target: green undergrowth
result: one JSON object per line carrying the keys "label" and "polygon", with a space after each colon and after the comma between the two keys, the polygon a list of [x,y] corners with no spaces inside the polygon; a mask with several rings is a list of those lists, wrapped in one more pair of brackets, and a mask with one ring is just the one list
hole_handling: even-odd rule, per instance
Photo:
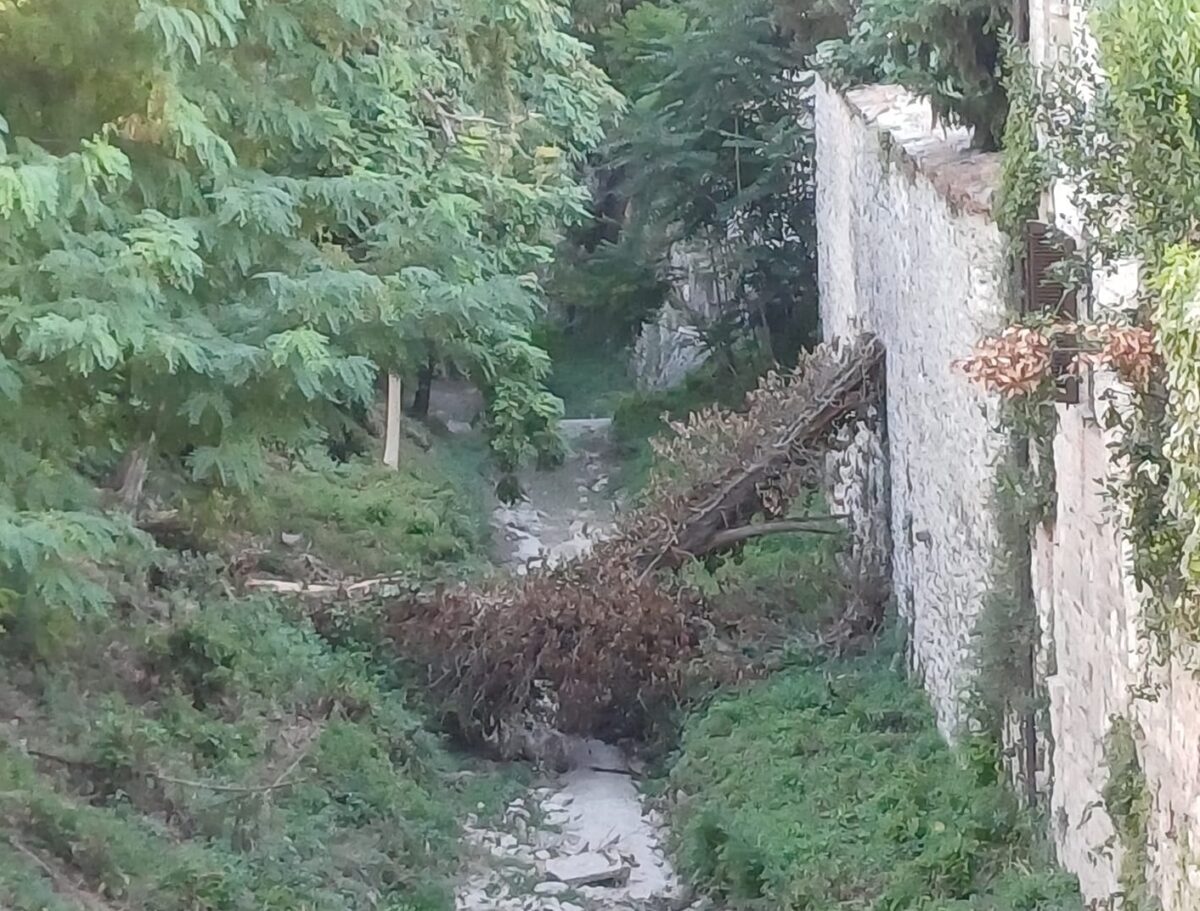
{"label": "green undergrowth", "polygon": [[617,478],[618,486],[634,494],[644,487],[653,463],[650,439],[665,429],[664,414],[668,420],[682,420],[690,413],[712,405],[738,409],[743,403],[746,393],[755,386],[764,365],[751,358],[735,370],[709,362],[698,368],[679,385],[669,390],[628,392],[618,397],[613,414],[613,436],[622,456],[622,466]]}
{"label": "green undergrowth", "polygon": [[339,911],[372,907],[392,911],[434,911],[453,907],[447,879],[455,862],[458,818],[469,808],[500,811],[516,785],[500,778],[462,772],[391,669],[349,643],[335,650],[295,608],[263,599],[187,602],[176,593],[165,601],[169,617],[139,613],[89,624],[53,663],[32,665],[10,654],[0,667],[0,711],[8,722],[0,747],[0,907],[21,911],[102,906],[143,911]]}
{"label": "green undergrowth", "polygon": [[400,571],[445,578],[482,566],[486,517],[481,469],[487,452],[433,440],[427,450],[406,443],[398,473],[385,470],[360,457],[339,464],[319,456],[271,465],[258,485],[240,494],[197,496],[195,489],[159,471],[147,493],[153,502],[180,505],[172,535],[161,532],[151,568],[129,566],[109,610],[78,615],[25,604],[0,632],[0,907],[8,911],[359,911],[450,911],[460,823],[466,813],[499,814],[522,785],[509,771],[460,759],[427,720],[432,713],[413,690],[370,605],[335,606],[235,594],[249,559],[254,571],[310,578]]}
{"label": "green undergrowth", "polygon": [[427,452],[415,446],[405,446],[396,472],[363,457],[340,463],[325,459],[316,463],[301,461],[269,468],[252,496],[209,496],[196,518],[207,537],[226,541],[244,534],[266,552],[261,559],[262,569],[287,575],[298,554],[312,554],[349,576],[400,573],[429,577],[476,565],[489,533],[485,499],[486,445],[456,440],[435,442]]}
{"label": "green undergrowth", "polygon": [[591,418],[611,416],[621,397],[635,388],[629,368],[629,352],[595,330],[569,334],[556,325],[543,327],[540,340],[552,358],[552,372],[547,382],[548,389],[563,400],[565,418]]}
{"label": "green undergrowth", "polygon": [[[742,652],[756,659],[770,658],[790,647],[801,637],[811,636],[835,619],[842,601],[841,576],[836,560],[841,546],[841,535],[781,534],[749,541],[737,551],[715,557],[685,569],[684,579],[704,595],[719,631],[738,644]],[[827,512],[815,495],[796,505],[788,517],[796,518]]]}
{"label": "green undergrowth", "polygon": [[1029,823],[989,764],[965,762],[947,747],[935,728],[926,699],[880,652],[838,661],[800,658],[769,680],[719,699],[687,722],[669,786],[684,795],[676,807],[676,830],[684,873],[732,907],[816,911],[1065,911],[1082,907],[1073,882],[1043,862]]}

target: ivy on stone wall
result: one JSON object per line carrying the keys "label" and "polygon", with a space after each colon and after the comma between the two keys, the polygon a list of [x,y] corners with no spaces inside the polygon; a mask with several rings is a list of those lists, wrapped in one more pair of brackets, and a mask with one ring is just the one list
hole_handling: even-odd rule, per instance
{"label": "ivy on stone wall", "polygon": [[1178,624],[1195,639],[1200,637],[1200,324],[1194,311],[1200,298],[1200,248],[1180,244],[1164,253],[1162,268],[1152,284],[1157,297],[1154,315],[1163,365],[1163,381],[1167,390],[1169,423],[1163,443],[1163,453],[1169,468],[1163,500],[1166,514],[1177,522],[1170,539],[1169,556],[1174,557],[1182,573],[1173,601]]}
{"label": "ivy on stone wall", "polygon": [[[1033,804],[1037,717],[1041,709],[1035,677],[1035,652],[1040,634],[1032,581],[1032,542],[1037,526],[1053,515],[1055,507],[1055,483],[1052,445],[1057,421],[1052,384],[1042,376],[1035,394],[1003,398],[997,427],[1009,441],[996,468],[992,502],[997,534],[989,575],[989,587],[974,629],[974,671],[971,712],[984,734],[1021,770]],[[1017,243],[1026,221],[1036,215],[1040,198],[1049,181],[1049,164],[1039,148],[1036,121],[1038,99],[1035,75],[1024,49],[1005,39],[1005,85],[1010,105],[1004,133],[1002,168],[993,213],[999,227],[1010,240],[1009,264],[1014,275],[1018,272]],[[1012,309],[1019,312],[1018,286],[1014,279]],[[1014,720],[1018,725],[1018,737],[1005,736]]]}
{"label": "ivy on stone wall", "polygon": [[1112,719],[1110,730],[1105,741],[1105,759],[1109,772],[1101,795],[1105,808],[1113,823],[1122,852],[1119,875],[1123,911],[1157,911],[1161,906],[1148,883],[1149,853],[1148,824],[1153,803],[1145,774],[1138,758],[1134,725],[1128,718],[1117,716]]}
{"label": "ivy on stone wall", "polygon": [[1007,92],[1009,106],[1002,144],[1003,151],[1000,178],[993,205],[993,216],[999,228],[1011,239],[1020,238],[1025,222],[1037,216],[1041,195],[1049,185],[1051,177],[1051,162],[1040,146],[1037,129],[1040,94],[1036,74],[1029,58],[1028,51],[1010,38],[1005,38],[1004,84]]}
{"label": "ivy on stone wall", "polygon": [[1077,186],[1074,200],[1091,235],[1090,244],[1099,263],[1111,263],[1125,256],[1137,256],[1147,277],[1142,305],[1132,317],[1154,332],[1160,364],[1151,383],[1110,407],[1106,422],[1129,435],[1112,451],[1120,473],[1112,492],[1122,508],[1125,536],[1134,549],[1135,574],[1147,597],[1146,621],[1164,656],[1170,652],[1176,632],[1193,641],[1200,640],[1200,372],[1196,367],[1200,336],[1189,313],[1200,284],[1200,250],[1196,228],[1200,214],[1200,145],[1194,128],[1200,108],[1200,27],[1191,0],[1104,0],[1094,8],[1091,21],[1104,78],[1087,60],[1078,60],[1057,75],[1055,97],[1047,99],[1044,119],[1061,172]]}
{"label": "ivy on stone wall", "polygon": [[[1131,257],[1142,263],[1142,300],[1124,312],[1103,315],[1111,326],[1123,321],[1128,328],[1113,332],[1101,343],[1106,354],[1142,364],[1138,381],[1111,393],[1101,419],[1114,436],[1111,453],[1114,470],[1106,489],[1117,506],[1125,538],[1133,548],[1133,576],[1145,597],[1144,622],[1160,659],[1177,652],[1178,637],[1200,643],[1200,329],[1191,313],[1200,290],[1200,140],[1195,129],[1200,110],[1200,22],[1194,15],[1192,0],[1101,0],[1092,11],[1091,25],[1100,56],[1060,62],[1039,81],[1010,59],[1009,92],[1014,104],[1006,134],[1004,184],[998,197],[997,218],[1012,232],[1030,212],[1036,186],[1042,177],[1064,179],[1082,225],[1087,260],[1072,264],[1076,271],[1104,269]],[[1045,140],[1039,151],[1035,140],[1040,131]]]}
{"label": "ivy on stone wall", "polygon": [[[1028,790],[1029,804],[1036,803],[1035,781],[1038,716],[1043,709],[1037,688],[1035,655],[1040,632],[1032,581],[1032,544],[1036,528],[1054,514],[1055,490],[1051,446],[1056,422],[1055,406],[1050,396],[1012,398],[1002,405],[998,427],[1009,440],[995,468],[995,485],[991,499],[997,537],[989,571],[989,586],[974,628],[974,671],[970,712],[981,733],[1001,752],[1006,765],[1017,768]],[[1009,733],[1016,723],[1016,736]]]}

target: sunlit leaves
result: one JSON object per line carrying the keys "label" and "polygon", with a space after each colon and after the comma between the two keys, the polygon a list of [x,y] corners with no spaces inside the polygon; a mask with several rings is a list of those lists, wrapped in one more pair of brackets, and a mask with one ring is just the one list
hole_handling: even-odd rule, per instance
{"label": "sunlit leaves", "polygon": [[[0,132],[0,398],[18,405],[0,411],[0,437],[18,449],[0,462],[0,491],[36,519],[28,466],[58,479],[83,464],[107,466],[154,430],[159,454],[208,483],[246,486],[256,479],[266,446],[309,446],[337,422],[336,409],[370,401],[379,371],[404,371],[436,354],[491,385],[497,448],[526,456],[531,441],[552,435],[556,404],[540,387],[546,365],[528,351],[528,329],[540,308],[533,270],[548,257],[564,221],[582,215],[584,194],[574,170],[617,100],[579,42],[567,34],[565,7],[549,0],[476,5],[468,0],[286,2],[282,0],[43,0],[4,12],[0,80],[8,87]],[[101,562],[81,541],[64,540],[83,568]],[[38,563],[21,560],[23,592],[38,588]],[[75,495],[74,511],[87,515],[92,498]],[[40,525],[20,524],[34,538]]]}

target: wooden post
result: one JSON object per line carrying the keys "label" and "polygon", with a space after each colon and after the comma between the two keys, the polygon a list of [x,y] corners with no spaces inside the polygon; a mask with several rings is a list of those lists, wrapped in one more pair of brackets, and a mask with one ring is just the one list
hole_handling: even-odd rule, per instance
{"label": "wooden post", "polygon": [[399,459],[400,428],[401,414],[401,381],[398,375],[389,373],[388,380],[385,434],[385,445],[383,459],[384,464],[393,469],[398,469]]}

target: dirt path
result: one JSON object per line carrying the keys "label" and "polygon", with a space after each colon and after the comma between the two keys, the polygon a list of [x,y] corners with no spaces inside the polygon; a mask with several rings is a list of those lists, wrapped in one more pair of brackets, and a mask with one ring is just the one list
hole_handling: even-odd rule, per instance
{"label": "dirt path", "polygon": [[526,470],[520,480],[529,500],[513,506],[498,505],[492,515],[496,531],[495,561],[520,573],[542,561],[552,562],[584,553],[611,526],[615,505],[609,488],[611,471],[615,468],[609,436],[610,418],[565,420],[561,427],[571,449],[563,465],[554,471]]}
{"label": "dirt path", "polygon": [[[470,818],[463,832],[471,854],[455,893],[458,911],[661,911],[703,906],[690,904],[667,856],[664,820],[647,806],[637,788],[634,769],[620,749],[595,741],[574,742],[565,774],[542,774],[535,787],[508,807],[502,823],[487,827]],[[497,505],[493,513],[497,562],[521,573],[541,561],[556,561],[586,551],[611,525],[615,504],[608,480],[616,466],[609,438],[609,418],[564,421],[563,430],[571,451],[561,468],[546,472],[528,471],[521,480],[529,500],[516,506]],[[466,433],[473,416],[469,396],[461,389],[444,389],[432,400],[435,413],[453,430]]]}

